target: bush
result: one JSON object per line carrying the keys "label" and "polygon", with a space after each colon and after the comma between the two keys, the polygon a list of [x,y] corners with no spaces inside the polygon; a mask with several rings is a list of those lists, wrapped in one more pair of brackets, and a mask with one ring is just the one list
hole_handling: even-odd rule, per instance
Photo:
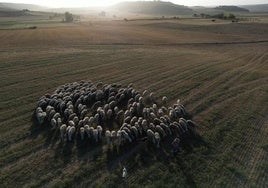
{"label": "bush", "polygon": [[71,13],[67,12],[65,12],[65,22],[73,22],[73,15]]}

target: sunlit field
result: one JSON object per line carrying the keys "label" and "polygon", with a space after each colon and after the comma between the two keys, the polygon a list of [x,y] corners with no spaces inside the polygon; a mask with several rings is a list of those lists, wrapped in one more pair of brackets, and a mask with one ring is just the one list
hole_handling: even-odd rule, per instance
{"label": "sunlit field", "polygon": [[[267,187],[268,134],[268,25],[264,22],[249,22],[233,23],[229,21],[219,21],[215,23],[209,19],[151,20],[127,20],[89,20],[70,24],[33,21],[36,29],[25,29],[25,21],[19,21],[11,27],[1,21],[0,34],[0,87],[0,187],[142,187]],[[160,101],[163,95],[167,95],[169,105],[173,105],[179,98],[197,125],[198,136],[187,138],[182,145],[182,152],[174,158],[169,140],[164,141],[159,149],[143,141],[123,146],[117,151],[108,150],[104,137],[101,144],[86,148],[74,141],[64,146],[60,141],[59,132],[52,132],[50,128],[38,125],[33,115],[38,99],[46,93],[52,93],[58,86],[81,80],[91,80],[95,83],[100,82],[108,84],[118,82],[125,86],[132,82],[139,91],[148,90],[156,93],[156,98]],[[127,166],[128,176],[125,182],[121,178],[122,166]]]}

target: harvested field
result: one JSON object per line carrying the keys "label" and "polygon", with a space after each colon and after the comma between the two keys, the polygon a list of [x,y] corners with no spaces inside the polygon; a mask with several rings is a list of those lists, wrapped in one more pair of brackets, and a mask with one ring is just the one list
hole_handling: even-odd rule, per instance
{"label": "harvested field", "polygon": [[[215,28],[199,27],[197,31],[189,26],[165,27],[165,22],[156,24],[152,21],[133,21],[131,22],[107,22],[93,23],[93,27],[84,22],[80,25],[43,27],[36,30],[0,30],[1,43],[0,48],[0,88],[0,187],[124,187],[125,183],[121,179],[122,165],[126,166],[128,170],[127,184],[131,187],[175,187],[267,187],[268,131],[268,43],[238,43],[253,41],[268,41],[268,24],[262,24],[261,29],[251,33],[244,31],[246,27],[259,28],[254,24],[235,24],[236,31],[240,29],[241,33],[232,33],[232,24],[228,24],[221,33],[217,33],[220,26]],[[51,135],[50,131],[33,123],[32,117],[36,102],[43,94],[52,92],[60,85],[76,81],[89,80],[106,83],[119,82],[125,85],[132,82],[139,91],[146,89],[156,93],[159,100],[165,94],[168,98],[171,106],[179,97],[198,126],[199,137],[184,142],[181,154],[175,158],[172,154],[170,146],[158,149],[141,142],[132,147],[122,147],[119,152],[107,150],[106,144],[89,148],[77,147],[72,144],[67,147],[62,147],[58,134]],[[203,45],[193,45],[199,42]],[[189,27],[191,31],[184,31]]]}

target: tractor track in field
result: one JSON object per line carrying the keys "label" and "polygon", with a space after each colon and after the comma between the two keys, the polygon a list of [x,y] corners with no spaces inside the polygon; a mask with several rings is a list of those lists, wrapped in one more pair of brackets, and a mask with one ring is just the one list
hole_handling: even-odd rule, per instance
{"label": "tractor track in field", "polygon": [[268,40],[258,40],[254,41],[239,41],[221,42],[190,42],[172,43],[128,43],[120,42],[102,43],[90,43],[87,45],[92,46],[130,46],[190,46],[194,45],[198,46],[217,45],[232,45],[255,44],[268,43]]}

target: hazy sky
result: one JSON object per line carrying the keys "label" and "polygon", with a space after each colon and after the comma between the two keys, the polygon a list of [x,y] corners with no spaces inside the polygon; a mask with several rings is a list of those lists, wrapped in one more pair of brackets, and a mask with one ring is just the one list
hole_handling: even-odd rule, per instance
{"label": "hazy sky", "polygon": [[[106,6],[111,5],[117,3],[121,1],[126,1],[124,0],[0,0],[0,1],[4,2],[23,3],[31,4],[35,4],[52,7],[75,7],[94,6]],[[191,6],[200,5],[204,6],[221,5],[236,5],[255,4],[261,4],[268,3],[268,0],[223,0],[225,1],[219,0],[170,0],[171,2],[182,5]],[[138,1],[136,0],[127,0],[130,1]],[[167,1],[169,0],[164,0]]]}

